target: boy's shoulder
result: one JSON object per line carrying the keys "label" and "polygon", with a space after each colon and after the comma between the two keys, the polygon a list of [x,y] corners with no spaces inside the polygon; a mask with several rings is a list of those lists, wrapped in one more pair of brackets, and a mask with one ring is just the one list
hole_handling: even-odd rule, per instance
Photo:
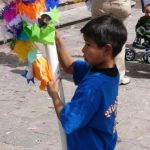
{"label": "boy's shoulder", "polygon": [[94,88],[100,88],[106,83],[110,84],[110,86],[113,80],[113,84],[115,80],[117,85],[119,81],[119,73],[117,67],[115,66],[114,68],[106,69],[99,69],[91,68],[89,73],[85,77],[81,83],[86,84],[91,88],[91,87]]}
{"label": "boy's shoulder", "polygon": [[115,64],[113,68],[91,68],[91,71],[96,73],[100,73],[102,75],[103,74],[105,76],[110,77],[114,77],[118,76],[119,72],[117,67]]}

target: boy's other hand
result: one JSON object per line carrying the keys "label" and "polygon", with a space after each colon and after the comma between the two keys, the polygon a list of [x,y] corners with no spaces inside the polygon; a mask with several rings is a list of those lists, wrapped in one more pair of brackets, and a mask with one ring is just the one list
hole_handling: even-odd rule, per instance
{"label": "boy's other hand", "polygon": [[62,78],[58,78],[57,80],[50,81],[48,84],[47,89],[49,96],[50,96],[54,99],[57,98],[60,85],[61,79]]}

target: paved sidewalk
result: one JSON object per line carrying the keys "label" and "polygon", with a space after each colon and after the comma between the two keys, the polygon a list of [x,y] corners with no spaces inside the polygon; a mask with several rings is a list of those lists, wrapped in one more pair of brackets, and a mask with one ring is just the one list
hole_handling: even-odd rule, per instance
{"label": "paved sidewalk", "polygon": [[[0,45],[0,52],[0,99],[0,150],[61,150],[60,145],[60,140],[58,127],[57,122],[57,118],[54,111],[53,105],[46,92],[40,91],[38,87],[39,85],[39,81],[34,85],[27,85],[24,78],[20,75],[25,68],[27,67],[27,63],[19,63],[15,55],[9,53],[9,49],[7,45]],[[150,150],[150,108],[149,110],[150,102],[150,65],[145,63],[141,60],[143,51],[137,51],[138,53],[136,61],[126,63],[127,67],[127,73],[132,79],[130,84],[125,86],[120,86],[119,97],[118,125],[119,139],[116,150]],[[82,59],[81,49],[83,44],[82,36],[79,32],[84,23],[80,23],[63,28],[59,30],[64,38],[68,49],[70,53],[75,59],[79,58]],[[138,19],[142,14],[140,9],[132,9],[132,14],[129,20],[128,29],[129,35],[128,39],[127,44],[131,44],[135,37],[134,27]],[[64,78],[63,83],[66,101],[70,100],[76,87],[74,85],[72,81],[70,76],[64,74]]]}

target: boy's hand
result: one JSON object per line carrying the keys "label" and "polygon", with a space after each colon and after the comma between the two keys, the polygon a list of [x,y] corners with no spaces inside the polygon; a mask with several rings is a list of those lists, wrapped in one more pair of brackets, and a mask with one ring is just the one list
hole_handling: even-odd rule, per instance
{"label": "boy's hand", "polygon": [[47,87],[48,93],[52,98],[52,99],[56,113],[59,119],[60,116],[60,113],[64,106],[64,104],[60,98],[58,94],[60,83],[61,79],[59,77],[58,79],[54,81],[50,81]]}
{"label": "boy's hand", "polygon": [[60,87],[61,78],[56,79],[58,80],[52,81],[49,82],[47,87],[48,93],[53,99],[57,98],[58,96],[59,87]]}

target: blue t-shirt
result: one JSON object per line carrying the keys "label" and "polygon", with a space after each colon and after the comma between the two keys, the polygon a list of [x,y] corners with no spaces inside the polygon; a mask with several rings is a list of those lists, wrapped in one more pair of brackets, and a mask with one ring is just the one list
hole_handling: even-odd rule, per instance
{"label": "blue t-shirt", "polygon": [[117,138],[117,133],[115,127],[116,123],[115,120],[117,108],[117,99],[118,93],[119,77],[117,68],[115,67],[111,69],[102,69],[98,70],[93,68],[83,61],[75,61],[73,65],[74,70],[73,72],[74,82],[78,86],[73,97],[71,101],[65,105],[60,114],[60,120],[63,127],[65,131],[67,138],[67,142],[68,150],[114,150],[116,144]]}

